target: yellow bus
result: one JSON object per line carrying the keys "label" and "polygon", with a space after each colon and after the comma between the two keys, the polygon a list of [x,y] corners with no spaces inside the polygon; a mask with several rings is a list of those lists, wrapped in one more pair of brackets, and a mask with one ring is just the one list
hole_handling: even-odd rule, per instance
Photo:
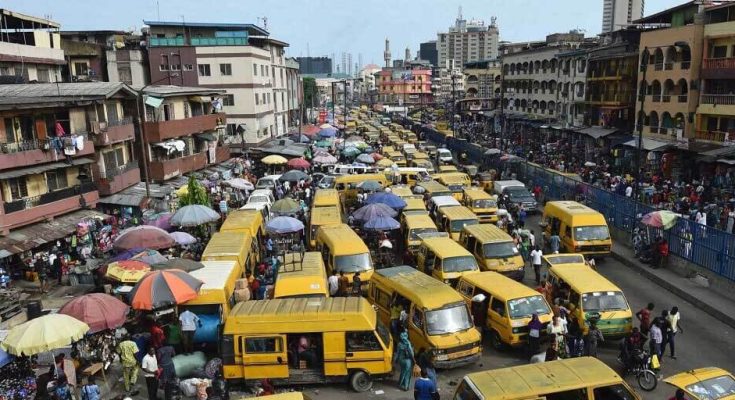
{"label": "yellow bus", "polygon": [[379,317],[386,325],[390,320],[390,309],[393,304],[401,304],[408,314],[407,325],[410,340],[415,349],[433,349],[435,367],[443,369],[453,368],[475,363],[480,358],[482,349],[480,333],[473,325],[469,311],[462,297],[450,287],[410,266],[399,266],[377,270],[370,284],[368,298],[377,308]]}
{"label": "yellow bus", "polygon": [[367,283],[372,277],[374,270],[372,259],[368,248],[360,237],[346,224],[320,226],[317,232],[316,250],[321,252],[329,276],[333,270],[340,272],[344,272],[351,283],[355,273],[359,272],[363,287],[366,287]]}
{"label": "yellow bus", "polygon": [[329,292],[325,267],[320,252],[307,252],[305,253],[287,253],[284,257],[284,263],[280,265],[276,278],[274,288],[273,298],[316,297],[329,297]]}
{"label": "yellow bus", "polygon": [[432,219],[427,214],[419,215],[404,215],[402,219],[402,229],[405,247],[409,251],[414,254],[417,252],[421,242],[419,235],[432,232],[437,232],[436,226]]}
{"label": "yellow bus", "polygon": [[397,165],[400,167],[406,167],[407,163],[405,156],[400,152],[398,151],[394,151],[388,154],[387,153],[387,157]]}
{"label": "yellow bus", "polygon": [[588,256],[605,256],[610,254],[612,242],[609,230],[604,215],[585,205],[572,201],[551,201],[546,203],[541,225],[544,230],[544,239],[546,240],[556,232],[561,240],[560,251],[578,253]]}
{"label": "yellow bus", "polygon": [[453,196],[452,192],[445,186],[434,180],[424,181],[416,183],[416,187],[421,187],[425,193],[428,193],[429,197],[440,196]]}
{"label": "yellow bus", "polygon": [[447,173],[443,173],[435,174],[432,176],[436,181],[445,186],[450,190],[455,198],[460,201],[463,199],[463,189],[471,187],[471,181],[469,177],[466,173],[458,172],[451,172]]}
{"label": "yellow bus", "polygon": [[402,184],[398,185],[392,185],[390,188],[391,193],[392,193],[399,197],[403,198],[415,196],[410,186],[406,184]]}
{"label": "yellow bus", "polygon": [[396,185],[414,185],[421,182],[430,180],[430,176],[426,168],[404,167],[392,168],[387,168],[383,170],[388,180]]}
{"label": "yellow bus", "polygon": [[[391,375],[393,346],[390,333],[366,299],[358,297],[335,297],[331,298],[305,298],[256,300],[238,303],[232,311],[225,325],[221,348],[224,378],[229,381],[251,384],[267,378],[275,385],[297,385],[347,382],[357,393],[371,390],[373,379]],[[307,350],[298,351],[299,344],[307,345]]]}
{"label": "yellow bus", "polygon": [[705,367],[682,372],[666,378],[663,380],[668,384],[685,391],[688,397],[693,400],[710,400],[714,399],[723,400],[731,400],[735,399],[735,377],[729,372],[721,368],[715,367]]}
{"label": "yellow bus", "polygon": [[479,268],[473,255],[451,238],[442,233],[445,236],[431,235],[420,235],[421,243],[417,253],[417,268],[427,274],[432,276],[442,282],[454,287],[461,276],[472,273],[478,272]]}
{"label": "yellow bus", "polygon": [[337,225],[342,223],[341,214],[340,210],[336,207],[333,206],[325,207],[312,208],[309,225],[308,236],[310,249],[315,249],[316,245],[316,240],[318,228],[321,226],[332,225]]}
{"label": "yellow bus", "polygon": [[402,210],[402,215],[428,215],[428,211],[426,209],[425,204],[421,196],[413,196],[411,197],[405,197],[402,199],[406,202],[406,206]]}
{"label": "yellow bus", "polygon": [[616,372],[601,361],[592,357],[580,357],[477,372],[466,375],[460,382],[452,399],[457,400],[586,400],[618,399],[639,400],[641,399]]}
{"label": "yellow bus", "polygon": [[[265,225],[262,213],[257,210],[233,210],[228,215],[220,228],[220,232],[240,232],[245,233],[252,237],[255,244],[256,248],[260,249],[264,242],[265,233]],[[259,263],[259,252],[255,261]]]}
{"label": "yellow bus", "polygon": [[[194,343],[200,343],[206,342],[213,343],[218,343],[221,338],[219,334],[221,328],[226,321],[231,310],[235,305],[234,293],[237,279],[241,277],[238,273],[239,267],[235,261],[202,261],[203,268],[190,272],[191,276],[203,282],[197,297],[177,306],[180,312],[188,310],[198,315],[203,322],[202,329],[198,329],[194,337]],[[210,326],[215,320],[217,327]]]}
{"label": "yellow bus", "polygon": [[562,301],[567,301],[574,306],[574,313],[582,331],[585,335],[588,330],[590,320],[597,320],[597,326],[606,338],[620,338],[626,336],[632,329],[632,311],[621,289],[591,268],[584,266],[557,265],[550,268],[548,278],[553,288],[555,295],[562,294]]}
{"label": "yellow bus", "polygon": [[479,218],[466,207],[462,206],[454,206],[452,207],[443,207],[438,209],[436,220],[437,226],[443,231],[448,233],[454,241],[459,241],[460,234],[465,226],[479,224]]}
{"label": "yellow bus", "polygon": [[496,197],[492,196],[479,187],[465,187],[463,190],[463,196],[461,200],[462,204],[474,212],[478,217],[481,223],[493,223],[497,222],[498,218],[497,214],[498,208]]}
{"label": "yellow bus", "polygon": [[320,188],[315,191],[313,198],[312,204],[312,208],[335,206],[341,209],[341,203],[339,193],[336,189]]}
{"label": "yellow bus", "polygon": [[512,237],[495,225],[491,224],[479,224],[473,225],[465,226],[460,235],[459,241],[466,249],[472,253],[480,264],[482,270],[498,272],[509,277],[519,281],[523,279],[525,263]]}
{"label": "yellow bus", "polygon": [[259,249],[255,247],[255,243],[249,234],[242,232],[216,232],[211,237],[201,256],[201,261],[222,261],[231,260],[237,262],[239,275],[243,276],[246,271],[253,272],[258,257]]}

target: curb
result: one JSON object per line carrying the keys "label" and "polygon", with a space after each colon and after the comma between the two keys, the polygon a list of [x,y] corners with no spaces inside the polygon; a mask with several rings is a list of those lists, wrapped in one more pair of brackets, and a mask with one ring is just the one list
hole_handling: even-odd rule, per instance
{"label": "curb", "polygon": [[674,285],[650,271],[647,267],[643,266],[632,260],[612,250],[612,257],[624,265],[638,272],[644,276],[649,280],[680,297],[715,318],[734,328],[735,328],[735,319],[693,296],[686,291]]}

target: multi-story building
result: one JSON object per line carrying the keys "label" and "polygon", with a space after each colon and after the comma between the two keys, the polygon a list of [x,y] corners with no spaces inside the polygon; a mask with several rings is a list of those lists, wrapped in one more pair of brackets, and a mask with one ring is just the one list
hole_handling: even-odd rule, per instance
{"label": "multi-story building", "polygon": [[381,68],[375,64],[368,64],[361,69],[358,74],[358,79],[362,79],[362,84],[359,86],[360,90],[359,95],[360,99],[364,101],[369,102],[371,93],[377,92],[378,88],[376,84],[376,74],[380,72]]}
{"label": "multi-story building", "polygon": [[[269,33],[262,28],[251,24],[233,24],[145,21],[149,28],[148,48],[151,82],[185,86],[198,86],[226,90],[227,94],[221,99],[228,118],[227,125],[228,141],[237,142],[242,137],[249,143],[257,143],[287,132],[291,124],[285,109],[286,73],[285,47],[289,44],[271,38]],[[245,129],[244,136],[237,132],[238,128]]]}
{"label": "multi-story building", "polygon": [[502,67],[502,63],[498,60],[487,60],[464,64],[463,72],[465,84],[464,86],[466,98],[483,98],[488,99],[500,95],[500,87]]}
{"label": "multi-story building", "polygon": [[60,25],[50,20],[26,15],[0,8],[0,18],[2,22],[0,26],[0,82],[5,83],[36,82],[62,82],[61,69],[66,63],[61,45],[61,40],[58,30]]}
{"label": "multi-story building", "polygon": [[0,85],[0,117],[4,122],[0,127],[0,188],[2,207],[0,211],[0,233],[7,235],[11,230],[80,210],[86,207],[94,207],[99,198],[98,185],[105,194],[113,193],[138,182],[140,177],[133,150],[135,132],[130,112],[135,110],[135,92],[123,83],[59,83],[55,84],[22,84]]}
{"label": "multi-story building", "polygon": [[433,77],[432,88],[434,98],[437,103],[445,103],[458,100],[464,97],[465,87],[461,66],[452,60],[447,60],[435,70],[437,75]]}
{"label": "multi-story building", "polygon": [[110,81],[107,72],[107,50],[115,48],[116,44],[122,42],[125,32],[110,30],[98,30],[96,31],[60,31],[61,45],[67,62],[62,71],[63,81],[68,82],[103,81]]}
{"label": "multi-story building", "polygon": [[223,145],[222,135],[225,128],[225,114],[218,112],[211,99],[223,96],[224,91],[220,89],[209,89],[201,87],[186,87],[167,85],[145,87],[142,91],[146,94],[144,126],[142,134],[150,181],[161,182],[194,171],[204,168],[208,165],[225,161],[230,158],[228,145]]}
{"label": "multi-story building", "polygon": [[558,61],[557,76],[557,83],[556,98],[558,119],[564,127],[578,127],[584,125],[586,93],[587,84],[586,79],[587,73],[586,69],[589,49],[577,49],[559,53],[556,56]]}
{"label": "multi-story building", "polygon": [[699,140],[720,144],[735,145],[735,46],[735,4],[731,3],[724,4],[706,9],[704,18],[703,47],[702,53],[703,57],[700,74],[702,81],[700,102],[696,112],[696,132],[695,137]]}
{"label": "multi-story building", "polygon": [[492,18],[489,26],[485,25],[484,21],[478,20],[472,20],[468,21],[463,18],[460,10],[458,17],[455,21],[455,25],[449,28],[447,32],[439,32],[437,38],[437,65],[445,65],[447,60],[452,60],[458,65],[464,65],[465,63],[498,58],[498,41],[499,33],[495,17]]}
{"label": "multi-story building", "polygon": [[638,96],[636,104],[636,130],[643,121],[643,134],[654,139],[685,142],[695,137],[695,122],[693,116],[697,110],[699,99],[699,72],[702,59],[702,42],[704,27],[702,15],[696,17],[698,6],[690,2],[644,18],[635,22],[655,26],[666,26],[664,28],[641,31],[639,51]]}
{"label": "multi-story building", "polygon": [[631,29],[612,32],[602,39],[608,44],[590,50],[587,62],[587,87],[585,104],[587,108],[585,122],[589,126],[597,126],[612,127],[629,132],[633,130],[635,103],[636,97],[638,62],[638,47],[640,35],[640,31]]}
{"label": "multi-story building", "polygon": [[420,43],[419,55],[419,59],[428,61],[432,67],[436,67],[438,64],[438,58],[437,41],[435,40],[426,42]]}
{"label": "multi-story building", "polygon": [[409,104],[414,105],[429,104],[433,101],[431,88],[432,84],[432,70],[424,67],[416,67],[409,69],[403,69],[383,68],[379,73],[378,86],[379,100],[386,104]]}
{"label": "multi-story building", "polygon": [[305,74],[328,74],[333,72],[332,65],[332,59],[328,57],[296,57],[296,62],[298,62],[299,67],[299,71],[302,75]]}
{"label": "multi-story building", "polygon": [[607,33],[624,28],[632,22],[642,18],[644,14],[644,0],[603,0],[602,33]]}
{"label": "multi-story building", "polygon": [[143,87],[149,83],[149,71],[147,55],[144,45],[146,44],[141,35],[133,34],[125,34],[120,40],[115,42],[113,47],[107,49],[105,57],[106,61],[107,79],[111,82],[123,82],[134,87]]}

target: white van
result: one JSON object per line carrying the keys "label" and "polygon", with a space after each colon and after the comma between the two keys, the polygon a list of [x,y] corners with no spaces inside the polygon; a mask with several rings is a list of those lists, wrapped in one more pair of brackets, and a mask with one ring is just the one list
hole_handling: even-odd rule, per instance
{"label": "white van", "polygon": [[274,190],[279,182],[280,175],[266,175],[258,180],[255,187],[257,189],[267,189]]}
{"label": "white van", "polygon": [[257,210],[262,214],[263,218],[266,223],[270,220],[271,214],[271,210],[270,212],[271,205],[267,203],[261,203],[255,202],[257,203],[249,203],[242,206],[239,210]]}
{"label": "white van", "polygon": [[373,173],[377,172],[377,168],[372,166],[362,165],[354,165],[338,164],[333,167],[330,174],[337,175],[341,175],[362,174]]}
{"label": "white van", "polygon": [[443,163],[452,163],[453,161],[453,156],[450,150],[445,148],[441,148],[437,149],[437,158],[438,162]]}
{"label": "white van", "polygon": [[460,202],[452,196],[435,196],[430,199],[428,209],[430,215],[432,219],[436,220],[436,217],[439,210],[444,207],[450,207],[461,206]]}
{"label": "white van", "polygon": [[272,189],[255,189],[250,195],[248,199],[247,204],[253,204],[266,203],[270,208],[275,201]]}

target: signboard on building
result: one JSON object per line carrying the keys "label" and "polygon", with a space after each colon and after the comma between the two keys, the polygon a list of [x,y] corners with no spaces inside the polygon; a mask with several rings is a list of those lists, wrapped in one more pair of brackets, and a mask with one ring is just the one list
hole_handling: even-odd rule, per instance
{"label": "signboard on building", "polygon": [[326,123],[327,119],[327,111],[325,110],[321,111],[319,111],[319,115],[318,118],[319,124],[323,124]]}
{"label": "signboard on building", "polygon": [[410,70],[394,70],[391,72],[392,76],[392,80],[394,81],[401,80],[405,81],[414,79],[413,78],[412,71]]}

